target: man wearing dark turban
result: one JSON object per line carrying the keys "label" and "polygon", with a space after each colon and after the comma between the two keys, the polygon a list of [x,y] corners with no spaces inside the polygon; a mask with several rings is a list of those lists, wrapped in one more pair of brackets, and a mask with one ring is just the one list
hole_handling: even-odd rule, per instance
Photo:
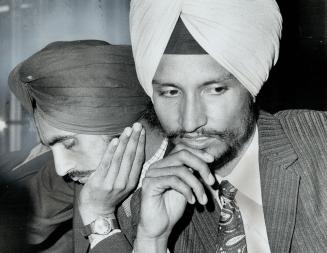
{"label": "man wearing dark turban", "polygon": [[[129,199],[125,200],[137,186],[145,155],[145,130],[141,123],[137,122],[143,115],[149,100],[137,80],[130,46],[114,46],[102,41],[73,41],[71,42],[53,42],[17,66],[9,75],[9,85],[11,90],[29,112],[33,114],[41,142],[52,150],[53,157],[43,169],[28,182],[34,207],[32,219],[29,223],[29,239],[36,252],[49,248],[47,252],[86,252],[119,252],[118,249],[131,249],[120,229],[126,225],[120,222],[121,217],[125,218],[130,215]],[[155,143],[150,130],[146,132],[148,141]],[[158,151],[154,156],[160,158]],[[73,222],[73,230],[69,227]],[[154,152],[150,151],[146,155]]]}
{"label": "man wearing dark turban", "polygon": [[[151,165],[144,178],[139,203],[132,202],[133,210],[141,209],[135,216],[140,217],[134,248],[135,252],[167,252],[167,248],[172,252],[260,253],[264,252],[285,253],[327,252],[327,118],[325,112],[305,111],[286,111],[272,115],[256,109],[255,98],[268,77],[271,67],[277,62],[282,24],[281,14],[275,0],[132,0],[130,16],[131,39],[137,74],[141,84],[152,100],[156,114],[164,131],[169,139],[169,146],[164,158]],[[135,193],[133,200],[138,200]]]}

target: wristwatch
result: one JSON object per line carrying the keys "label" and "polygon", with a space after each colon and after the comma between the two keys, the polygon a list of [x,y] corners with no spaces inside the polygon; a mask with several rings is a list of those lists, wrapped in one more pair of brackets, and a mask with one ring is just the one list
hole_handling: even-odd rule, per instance
{"label": "wristwatch", "polygon": [[98,218],[89,224],[83,227],[80,231],[83,236],[86,237],[90,236],[92,234],[105,235],[109,234],[112,230],[117,229],[119,229],[119,226],[117,221],[115,218],[99,217]]}

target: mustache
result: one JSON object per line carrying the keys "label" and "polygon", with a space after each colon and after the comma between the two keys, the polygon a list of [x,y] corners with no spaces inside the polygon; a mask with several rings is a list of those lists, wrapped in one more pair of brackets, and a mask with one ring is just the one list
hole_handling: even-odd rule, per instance
{"label": "mustache", "polygon": [[166,137],[170,139],[183,138],[188,138],[207,137],[221,139],[223,139],[224,140],[233,138],[235,135],[235,133],[231,131],[226,130],[222,131],[219,131],[211,129],[200,129],[194,132],[188,132],[182,129],[174,131],[173,131],[166,133]]}
{"label": "mustache", "polygon": [[90,175],[95,171],[92,170],[89,170],[85,171],[72,171],[68,173],[64,176],[64,180],[67,182],[69,182],[73,181],[73,178],[81,178],[86,177]]}

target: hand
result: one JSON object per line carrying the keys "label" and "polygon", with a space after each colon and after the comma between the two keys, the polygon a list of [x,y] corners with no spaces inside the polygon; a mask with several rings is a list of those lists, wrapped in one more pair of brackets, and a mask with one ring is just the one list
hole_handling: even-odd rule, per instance
{"label": "hand", "polygon": [[79,210],[84,224],[89,224],[99,216],[114,217],[114,213],[117,205],[121,203],[135,188],[137,186],[144,159],[145,136],[145,132],[140,123],[135,123],[132,128],[129,127],[125,129],[119,138],[115,138],[110,142],[99,166],[86,182],[81,191],[79,196],[78,203]]}
{"label": "hand", "polygon": [[[187,203],[193,204],[196,200],[204,206],[207,202],[207,198],[203,183],[192,172],[197,171],[205,184],[210,185],[214,184],[215,180],[208,167],[207,163],[213,162],[213,157],[209,154],[200,150],[193,149],[179,144],[168,156],[152,165],[147,172],[143,181],[142,190],[142,196],[140,220],[138,228],[137,237],[135,243],[135,251],[138,252],[145,250],[146,244],[149,243],[165,245],[174,226],[183,214]],[[165,249],[159,249],[157,246],[146,248],[146,250],[153,249],[153,251],[165,251]]]}

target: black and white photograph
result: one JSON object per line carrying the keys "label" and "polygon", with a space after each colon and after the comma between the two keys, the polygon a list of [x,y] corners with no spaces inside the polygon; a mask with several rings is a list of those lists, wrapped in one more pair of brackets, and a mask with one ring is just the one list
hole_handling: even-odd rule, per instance
{"label": "black and white photograph", "polygon": [[324,0],[289,1],[273,0],[0,0],[0,253],[323,253],[327,252],[327,6]]}

